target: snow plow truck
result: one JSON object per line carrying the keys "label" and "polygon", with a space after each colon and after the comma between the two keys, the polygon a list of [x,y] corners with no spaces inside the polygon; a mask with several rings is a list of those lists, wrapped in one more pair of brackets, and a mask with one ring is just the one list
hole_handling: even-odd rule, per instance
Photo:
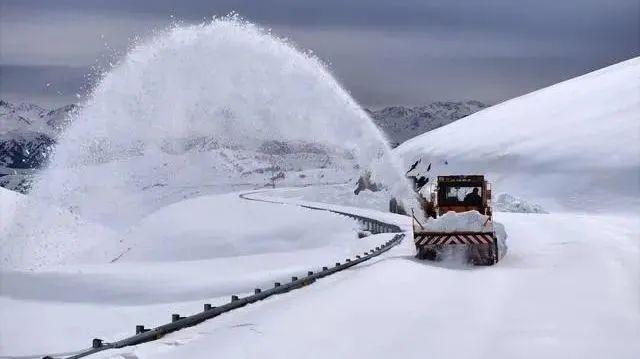
{"label": "snow plow truck", "polygon": [[[420,259],[439,260],[452,250],[463,252],[468,262],[477,265],[493,265],[500,259],[498,240],[492,221],[491,198],[491,190],[490,185],[482,175],[451,175],[437,177],[437,184],[428,193],[429,199],[420,195],[422,209],[426,218],[436,218],[423,224],[414,216],[414,241],[417,251],[416,257]],[[462,217],[482,222],[470,227],[455,221],[447,223],[443,228],[429,225],[445,219],[441,216],[456,217]]]}

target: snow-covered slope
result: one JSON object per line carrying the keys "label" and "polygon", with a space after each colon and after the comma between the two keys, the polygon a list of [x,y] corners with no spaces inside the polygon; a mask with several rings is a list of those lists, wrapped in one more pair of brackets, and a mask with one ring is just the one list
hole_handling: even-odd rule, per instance
{"label": "snow-covered slope", "polygon": [[388,107],[378,110],[368,110],[369,114],[379,128],[384,131],[392,146],[395,147],[401,143],[411,138],[426,132],[450,123],[487,107],[488,106],[478,101],[442,101],[434,102],[428,105],[415,107],[393,106]]}
{"label": "snow-covered slope", "polygon": [[433,163],[431,175],[447,173],[486,173],[494,183],[494,192],[506,192],[535,200],[551,211],[572,209],[591,212],[612,209],[621,211],[638,210],[640,201],[640,58],[635,58],[488,108],[458,121],[407,141],[395,150],[408,165],[421,156],[423,163]]}

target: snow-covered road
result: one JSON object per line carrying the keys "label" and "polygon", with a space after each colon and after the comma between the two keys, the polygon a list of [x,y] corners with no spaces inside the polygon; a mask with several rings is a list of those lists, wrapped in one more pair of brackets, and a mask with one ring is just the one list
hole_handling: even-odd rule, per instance
{"label": "snow-covered road", "polygon": [[[212,356],[233,358],[362,357],[423,357],[427,352],[431,358],[566,358],[635,357],[640,348],[635,339],[640,333],[640,285],[638,281],[640,248],[640,221],[634,217],[589,215],[566,213],[542,214],[496,213],[496,220],[504,223],[509,233],[509,253],[494,267],[465,267],[455,263],[435,263],[415,260],[412,240],[407,240],[381,257],[320,281],[307,288],[242,308],[197,326],[168,335],[159,341],[97,355],[106,358],[207,358]],[[124,262],[113,265],[70,265],[39,272],[3,272],[0,355],[58,352],[85,347],[94,336],[112,340],[130,335],[135,324],[156,325],[166,321],[171,313],[189,314],[201,310],[202,302],[224,303],[230,294],[324,264],[341,253],[360,249],[387,238],[376,236],[356,247],[331,242],[322,247],[285,252],[194,261]],[[294,207],[245,201],[231,195],[188,200],[191,206],[224,206],[228,209],[246,205],[285,212]],[[180,231],[163,232],[160,224],[165,215],[161,211],[148,220],[158,232],[178,236]],[[327,213],[299,209],[315,223],[328,223]],[[350,209],[364,215],[386,217],[391,215],[369,209]],[[206,219],[192,218],[185,229],[208,225]],[[30,334],[39,329],[50,334],[37,340]],[[279,233],[284,223],[270,225],[269,233]],[[339,220],[333,225],[344,229],[341,235],[346,240],[347,228]],[[179,213],[183,203],[164,213]],[[281,199],[292,204],[305,201]],[[325,204],[327,208],[345,208]]]}
{"label": "snow-covered road", "polygon": [[[406,241],[379,259],[323,280],[308,288],[241,309],[195,327],[172,334],[156,342],[120,351],[122,357],[153,358],[205,358],[214,357],[237,358],[343,358],[356,357],[379,358],[421,358],[427,355],[431,358],[635,358],[639,352],[640,321],[638,267],[640,224],[633,218],[562,214],[556,215],[499,213],[498,218],[510,229],[509,252],[503,261],[492,267],[464,268],[414,260],[411,241]],[[121,357],[111,353],[103,357]]]}

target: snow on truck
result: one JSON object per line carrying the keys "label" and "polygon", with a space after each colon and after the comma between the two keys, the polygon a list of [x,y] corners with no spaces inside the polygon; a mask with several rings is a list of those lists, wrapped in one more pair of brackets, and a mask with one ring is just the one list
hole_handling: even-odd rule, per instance
{"label": "snow on truck", "polygon": [[502,226],[492,221],[491,198],[491,190],[490,185],[482,175],[451,175],[447,176],[438,176],[436,186],[429,191],[429,200],[421,196],[421,206],[427,220],[422,224],[413,214],[414,224],[414,241],[417,251],[416,257],[420,259],[439,260],[445,257],[448,252],[463,253],[467,261],[475,265],[492,265],[498,262],[506,249],[505,241],[506,235]]}

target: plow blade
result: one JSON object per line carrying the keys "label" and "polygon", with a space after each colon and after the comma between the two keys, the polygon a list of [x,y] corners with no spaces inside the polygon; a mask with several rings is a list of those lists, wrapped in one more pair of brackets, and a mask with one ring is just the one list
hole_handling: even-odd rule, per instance
{"label": "plow blade", "polygon": [[416,257],[420,259],[435,260],[442,260],[448,249],[460,249],[464,250],[467,261],[475,265],[492,265],[498,262],[498,248],[497,239],[494,232],[438,232],[414,231],[414,241],[417,251]]}

